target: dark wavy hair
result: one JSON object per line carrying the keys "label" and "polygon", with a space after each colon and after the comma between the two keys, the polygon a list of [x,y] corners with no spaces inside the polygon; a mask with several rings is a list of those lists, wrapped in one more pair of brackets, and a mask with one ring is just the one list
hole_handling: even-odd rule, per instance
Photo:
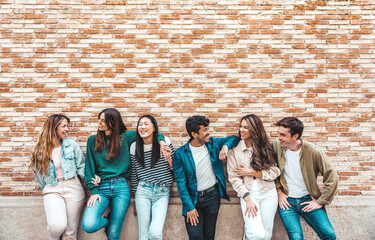
{"label": "dark wavy hair", "polygon": [[156,119],[153,116],[149,115],[144,115],[139,118],[137,125],[136,142],[135,156],[137,161],[139,165],[143,168],[145,167],[144,160],[144,142],[138,131],[139,124],[141,119],[146,118],[150,119],[150,120],[154,127],[153,139],[152,144],[151,167],[152,169],[158,161],[160,157],[160,146],[158,142],[158,127]]}
{"label": "dark wavy hair", "polygon": [[192,132],[199,133],[200,127],[202,124],[205,128],[206,127],[210,124],[210,120],[207,117],[199,115],[195,115],[190,117],[186,120],[186,125],[185,123],[186,129],[190,137],[190,139],[193,139]]}
{"label": "dark wavy hair", "polygon": [[276,155],[272,148],[267,136],[262,122],[260,118],[252,113],[241,118],[240,124],[244,120],[246,121],[249,127],[250,133],[250,137],[252,144],[253,153],[251,159],[250,165],[254,170],[259,171],[268,169],[276,164]]}
{"label": "dark wavy hair", "polygon": [[[106,145],[107,155],[107,160],[112,159],[120,154],[121,144],[121,134],[127,131],[127,129],[123,121],[120,113],[117,109],[111,108],[106,108],[99,113],[98,118],[99,120],[102,113],[105,117],[105,122],[107,127],[111,132],[111,136],[108,136],[108,140]],[[95,147],[95,151],[102,152],[104,148],[106,135],[105,136],[105,132],[98,129],[96,138]]]}

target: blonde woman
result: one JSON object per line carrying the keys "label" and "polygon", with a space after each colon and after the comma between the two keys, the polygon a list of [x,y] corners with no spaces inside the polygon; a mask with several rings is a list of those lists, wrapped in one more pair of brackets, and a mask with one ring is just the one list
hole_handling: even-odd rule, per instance
{"label": "blonde woman", "polygon": [[60,239],[61,235],[63,239],[77,239],[77,230],[83,205],[85,201],[85,194],[80,181],[77,176],[84,178],[84,171],[85,161],[81,150],[78,144],[72,140],[67,139],[69,130],[70,119],[64,115],[58,114],[53,114],[45,122],[39,135],[37,143],[32,152],[30,166],[33,170],[36,178],[43,192],[44,206],[48,225],[47,229],[51,239]]}
{"label": "blonde woman", "polygon": [[239,134],[241,139],[240,143],[236,147],[229,151],[228,160],[228,178],[237,194],[240,199],[243,216],[245,224],[245,239],[267,240],[271,239],[273,227],[274,218],[277,208],[278,201],[276,187],[274,180],[280,175],[280,171],[276,164],[276,156],[271,146],[260,118],[253,114],[243,116],[240,122]]}

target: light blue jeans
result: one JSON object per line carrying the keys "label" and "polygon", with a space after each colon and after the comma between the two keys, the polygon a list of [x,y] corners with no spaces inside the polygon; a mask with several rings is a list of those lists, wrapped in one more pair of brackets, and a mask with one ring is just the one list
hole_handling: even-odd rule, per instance
{"label": "light blue jeans", "polygon": [[[101,198],[101,203],[98,201],[96,201],[95,206],[90,207],[86,207],[86,209],[82,221],[82,227],[85,232],[92,233],[97,231],[100,229],[106,227],[109,223],[108,230],[108,240],[120,240],[121,231],[125,216],[127,210],[131,199],[130,192],[127,180],[122,177],[114,179],[106,179],[101,182],[99,186],[99,194]],[[101,218],[101,217],[110,204],[110,219],[106,218]]]}
{"label": "light blue jeans", "polygon": [[167,212],[170,194],[170,187],[166,187],[162,185],[149,183],[142,181],[140,181],[137,188],[135,200],[138,218],[139,234],[139,240],[154,240],[163,238],[163,228]]}
{"label": "light blue jeans", "polygon": [[287,200],[290,205],[289,210],[282,210],[279,206],[279,214],[282,221],[288,234],[289,239],[296,240],[303,240],[303,232],[300,223],[300,216],[312,227],[321,239],[326,240],[332,240],[336,239],[336,236],[332,226],[327,216],[326,211],[322,208],[314,210],[310,212],[305,212],[301,210],[307,205],[301,205],[301,203],[306,202],[312,201],[311,196],[307,195],[301,198],[294,198],[288,197]]}

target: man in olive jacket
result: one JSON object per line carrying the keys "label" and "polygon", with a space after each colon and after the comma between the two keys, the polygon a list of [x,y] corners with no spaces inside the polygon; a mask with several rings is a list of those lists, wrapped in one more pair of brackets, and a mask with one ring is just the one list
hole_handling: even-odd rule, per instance
{"label": "man in olive jacket", "polygon": [[[303,239],[303,234],[300,222],[300,215],[314,229],[321,239],[336,239],[335,233],[326,213],[324,206],[331,202],[336,192],[338,183],[338,176],[327,156],[320,148],[313,144],[301,139],[303,128],[303,123],[295,117],[288,117],[282,119],[275,124],[278,128],[278,138],[272,142],[273,147],[277,155],[278,166],[282,173],[276,181],[278,195],[279,211],[280,217],[284,225],[290,239]],[[323,177],[324,188],[320,191],[317,182],[317,177],[320,172]]]}

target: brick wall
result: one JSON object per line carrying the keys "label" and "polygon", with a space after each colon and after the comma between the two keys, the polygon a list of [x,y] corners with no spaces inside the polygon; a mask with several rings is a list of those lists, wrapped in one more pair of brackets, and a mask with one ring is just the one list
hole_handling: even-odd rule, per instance
{"label": "brick wall", "polygon": [[28,157],[44,120],[49,114],[63,112],[72,119],[71,138],[78,141],[85,152],[85,140],[96,131],[96,118],[99,111],[108,107],[115,107],[121,112],[128,127],[133,129],[138,117],[144,113],[152,113],[157,117],[163,133],[171,138],[177,148],[187,140],[184,125],[185,118],[194,114],[204,114],[212,120],[211,128],[213,136],[224,136],[236,133],[239,117],[253,112],[263,119],[267,130],[273,138],[277,129],[270,125],[284,116],[296,116],[305,123],[305,139],[314,142],[326,151],[340,175],[339,195],[375,195],[375,115],[374,111],[375,93],[375,34],[374,30],[375,8],[372,1],[224,1],[162,0],[94,1],[0,0],[0,67],[0,196],[28,196],[41,194],[28,167]]}

